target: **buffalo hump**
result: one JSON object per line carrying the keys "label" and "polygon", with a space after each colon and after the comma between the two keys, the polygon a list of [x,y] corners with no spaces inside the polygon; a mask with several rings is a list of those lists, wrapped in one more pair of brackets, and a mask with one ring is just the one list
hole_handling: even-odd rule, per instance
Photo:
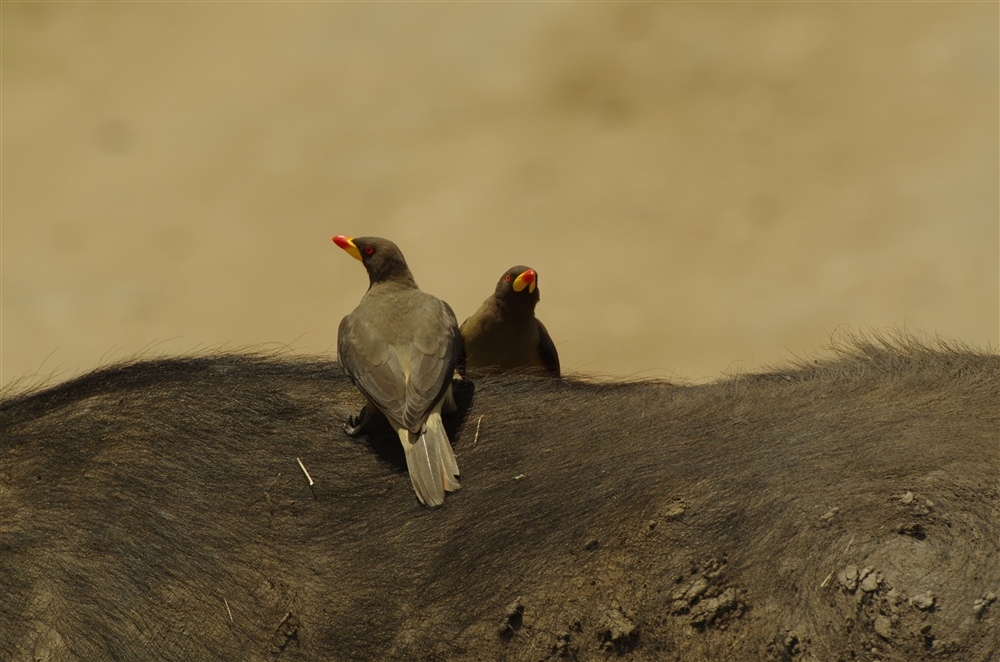
{"label": "buffalo hump", "polygon": [[377,420],[359,440],[345,436],[342,425],[363,403],[334,361],[244,354],[145,360],[112,366],[45,389],[6,395],[0,407],[0,660],[71,660],[604,659],[610,655],[639,660],[991,660],[1000,652],[1000,494],[1000,357],[956,345],[860,340],[824,359],[701,385],[494,375],[456,384],[459,412],[444,419],[461,464],[463,488],[437,510],[422,509],[412,494],[400,447],[388,425]]}

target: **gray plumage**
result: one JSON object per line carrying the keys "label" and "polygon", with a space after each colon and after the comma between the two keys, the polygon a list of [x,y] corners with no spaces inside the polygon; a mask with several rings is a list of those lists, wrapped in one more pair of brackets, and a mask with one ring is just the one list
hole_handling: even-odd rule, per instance
{"label": "gray plumage", "polygon": [[338,336],[338,357],[341,365],[367,400],[359,423],[348,432],[355,435],[365,428],[373,407],[382,412],[396,431],[404,448],[408,471],[418,499],[430,507],[439,506],[444,502],[445,492],[459,489],[457,462],[443,425],[440,412],[456,409],[450,387],[461,350],[461,338],[454,313],[445,302],[419,289],[398,247],[390,241],[378,238],[352,238],[339,236],[333,240],[351,255],[361,260],[369,274],[370,286],[357,307],[341,321]]}

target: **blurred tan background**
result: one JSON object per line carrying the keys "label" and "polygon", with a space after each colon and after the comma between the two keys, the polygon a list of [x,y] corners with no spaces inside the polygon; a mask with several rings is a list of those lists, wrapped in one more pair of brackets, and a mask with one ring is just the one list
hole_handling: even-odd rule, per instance
{"label": "blurred tan background", "polygon": [[997,3],[530,4],[6,3],[2,4],[2,382],[64,378],[130,356],[262,347],[333,354],[339,320],[356,305],[368,284],[362,267],[330,242],[334,234],[386,236],[400,244],[422,288],[450,302],[461,321],[475,310],[507,267],[524,262],[540,271],[539,309],[568,371],[702,381],[817,351],[837,328],[905,328],[995,348],[1000,340],[998,37]]}

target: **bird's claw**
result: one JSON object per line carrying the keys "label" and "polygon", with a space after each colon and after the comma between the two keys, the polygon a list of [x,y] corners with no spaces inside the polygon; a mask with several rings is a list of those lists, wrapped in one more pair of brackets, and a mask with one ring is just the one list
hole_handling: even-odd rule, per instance
{"label": "bird's claw", "polygon": [[355,437],[361,434],[367,426],[370,416],[366,405],[357,416],[353,416],[349,417],[347,423],[344,423],[343,430],[348,436]]}

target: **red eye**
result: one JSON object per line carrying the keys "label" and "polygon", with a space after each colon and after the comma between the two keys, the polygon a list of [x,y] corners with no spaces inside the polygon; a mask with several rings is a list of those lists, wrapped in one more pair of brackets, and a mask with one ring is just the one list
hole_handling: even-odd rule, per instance
{"label": "red eye", "polygon": [[374,252],[374,248],[371,246],[367,246],[366,248],[365,246],[365,251],[366,255],[372,255]]}
{"label": "red eye", "polygon": [[511,282],[511,275],[509,274],[505,276],[506,283],[507,282]]}

